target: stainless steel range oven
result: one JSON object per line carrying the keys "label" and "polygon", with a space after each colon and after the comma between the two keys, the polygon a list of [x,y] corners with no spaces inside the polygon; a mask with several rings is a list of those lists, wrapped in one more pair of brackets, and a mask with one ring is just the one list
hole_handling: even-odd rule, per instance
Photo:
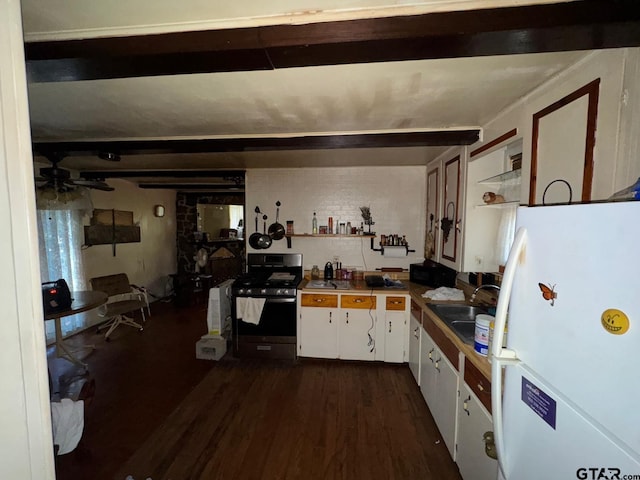
{"label": "stainless steel range oven", "polygon": [[[232,286],[232,320],[234,355],[241,357],[255,357],[289,359],[296,359],[296,336],[297,288],[303,276],[302,254],[258,254],[250,253],[247,258],[247,273],[236,279]],[[240,318],[238,298],[242,303],[241,308],[246,318]]]}

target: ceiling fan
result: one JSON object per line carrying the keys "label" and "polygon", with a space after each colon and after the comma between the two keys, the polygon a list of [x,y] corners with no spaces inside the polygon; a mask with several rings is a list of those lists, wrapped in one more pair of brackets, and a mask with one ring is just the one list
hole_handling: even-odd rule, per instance
{"label": "ceiling fan", "polygon": [[54,190],[58,192],[68,192],[78,187],[83,187],[105,191],[112,191],[115,189],[103,181],[97,180],[88,180],[80,178],[71,178],[71,174],[69,170],[58,167],[58,163],[64,159],[65,154],[58,152],[52,152],[43,155],[51,162],[52,167],[43,167],[39,169],[40,177],[35,178],[38,189],[47,189]]}

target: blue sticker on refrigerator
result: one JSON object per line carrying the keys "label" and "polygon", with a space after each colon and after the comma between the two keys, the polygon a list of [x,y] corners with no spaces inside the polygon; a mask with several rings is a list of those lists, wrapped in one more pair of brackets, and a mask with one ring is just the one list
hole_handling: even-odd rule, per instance
{"label": "blue sticker on refrigerator", "polygon": [[557,408],[556,401],[538,387],[524,377],[522,377],[521,400],[555,430],[556,426],[556,410]]}

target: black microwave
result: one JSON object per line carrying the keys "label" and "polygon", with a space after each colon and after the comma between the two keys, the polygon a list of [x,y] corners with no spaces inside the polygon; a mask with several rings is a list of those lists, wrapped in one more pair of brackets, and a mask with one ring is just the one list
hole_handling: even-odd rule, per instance
{"label": "black microwave", "polygon": [[455,285],[457,272],[455,270],[433,261],[429,260],[426,260],[421,263],[410,264],[410,280],[411,282],[435,288],[443,286],[448,287],[454,287]]}

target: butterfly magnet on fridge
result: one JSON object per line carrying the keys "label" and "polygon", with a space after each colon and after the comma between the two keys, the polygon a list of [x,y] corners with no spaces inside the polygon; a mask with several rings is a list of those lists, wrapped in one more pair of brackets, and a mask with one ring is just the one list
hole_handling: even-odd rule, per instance
{"label": "butterfly magnet on fridge", "polygon": [[538,285],[542,293],[543,298],[548,301],[550,301],[550,306],[554,306],[554,302],[557,297],[557,293],[553,290],[555,289],[555,284],[554,286],[550,287],[542,283],[538,283]]}

